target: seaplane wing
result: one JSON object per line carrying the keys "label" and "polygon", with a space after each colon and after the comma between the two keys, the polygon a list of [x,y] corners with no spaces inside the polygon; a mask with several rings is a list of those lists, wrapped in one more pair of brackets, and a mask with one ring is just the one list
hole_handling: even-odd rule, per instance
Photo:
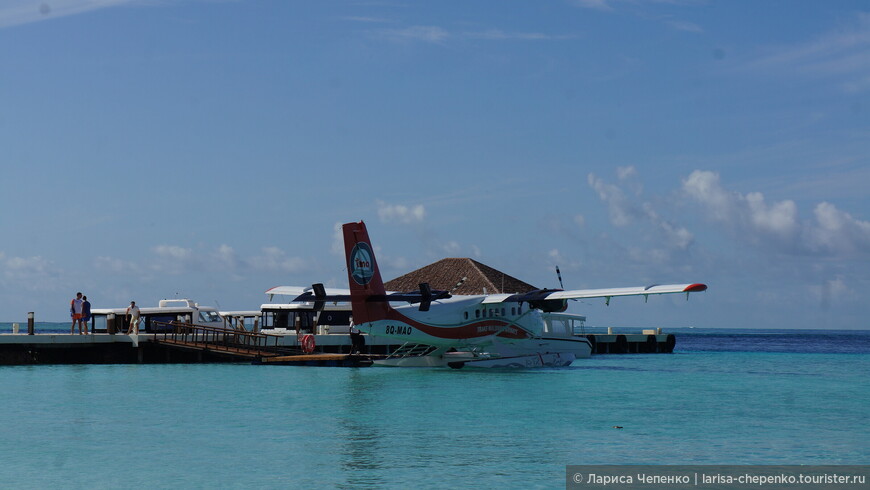
{"label": "seaplane wing", "polygon": [[603,289],[568,290],[550,290],[546,289],[512,295],[502,294],[488,296],[482,303],[517,302],[535,302],[557,300],[599,298],[604,298],[609,302],[610,298],[622,296],[642,296],[647,297],[651,295],[700,292],[705,291],[708,286],[698,283],[690,284],[654,285],[643,287],[609,288]]}
{"label": "seaplane wing", "polygon": [[688,293],[705,291],[708,287],[704,284],[695,283],[691,284],[663,285],[653,285],[645,287],[612,288],[608,289],[577,290],[573,290],[554,292],[546,296],[544,299],[573,299],[610,297],[625,296],[645,296],[661,294]]}
{"label": "seaplane wing", "polygon": [[[265,292],[271,298],[276,295],[289,296],[293,297],[292,302],[348,302],[352,299],[350,289],[334,288],[327,288],[320,284],[316,284],[308,287],[292,286],[283,286],[273,287]],[[420,291],[402,292],[387,291],[382,295],[372,295],[366,300],[372,302],[406,302],[411,304],[422,303],[430,303],[435,300],[449,298],[450,294],[446,291],[432,290],[425,284],[420,284]]]}
{"label": "seaplane wing", "polygon": [[[294,301],[306,301],[305,295],[312,296],[313,286],[304,287],[298,286],[278,286],[268,289],[265,293],[271,298],[277,295],[284,296],[289,296],[295,298]],[[332,288],[325,288],[325,293],[332,297],[338,297],[347,296],[343,301],[349,301],[350,293],[350,289]]]}
{"label": "seaplane wing", "polygon": [[[365,300],[368,302],[406,302],[410,304],[419,304],[426,310],[432,301],[452,297],[447,291],[431,290],[427,284],[421,284],[421,289],[419,291],[405,292],[386,292],[385,294],[371,295]],[[303,293],[295,297],[291,302],[314,302],[318,303],[329,302],[349,302],[352,298],[349,290],[333,289],[322,288],[321,284],[316,284],[309,288],[305,288]]]}

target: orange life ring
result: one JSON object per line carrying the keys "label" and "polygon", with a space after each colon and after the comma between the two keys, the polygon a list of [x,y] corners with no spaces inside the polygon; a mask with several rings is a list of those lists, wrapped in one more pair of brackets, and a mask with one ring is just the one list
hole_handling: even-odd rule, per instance
{"label": "orange life ring", "polygon": [[301,344],[303,352],[307,353],[311,353],[314,351],[316,343],[315,344],[315,339],[314,335],[310,334],[306,334],[302,337]]}

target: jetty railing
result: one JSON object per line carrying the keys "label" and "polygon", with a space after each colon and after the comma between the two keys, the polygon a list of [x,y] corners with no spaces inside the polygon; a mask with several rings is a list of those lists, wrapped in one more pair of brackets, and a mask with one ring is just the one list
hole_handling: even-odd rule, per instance
{"label": "jetty railing", "polygon": [[163,331],[154,334],[154,341],[196,349],[216,351],[231,354],[253,357],[261,357],[296,354],[302,352],[297,348],[290,347],[279,344],[283,336],[241,330],[207,326],[176,321],[168,322],[155,322],[151,324]]}

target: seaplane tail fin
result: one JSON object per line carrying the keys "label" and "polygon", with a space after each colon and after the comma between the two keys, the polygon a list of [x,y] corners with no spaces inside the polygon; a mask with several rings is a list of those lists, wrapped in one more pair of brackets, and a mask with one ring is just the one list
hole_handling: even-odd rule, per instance
{"label": "seaplane tail fin", "polygon": [[347,223],[342,226],[346,252],[348,277],[352,309],[353,321],[356,325],[385,319],[390,306],[385,300],[386,292],[367,230],[363,221],[353,223]]}

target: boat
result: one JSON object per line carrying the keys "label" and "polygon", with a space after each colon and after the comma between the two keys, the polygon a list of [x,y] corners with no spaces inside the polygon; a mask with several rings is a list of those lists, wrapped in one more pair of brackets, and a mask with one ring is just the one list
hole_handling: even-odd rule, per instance
{"label": "boat", "polygon": [[352,326],[352,314],[350,302],[336,302],[320,306],[312,302],[282,301],[286,299],[293,299],[307,289],[293,286],[281,286],[268,289],[265,293],[271,302],[261,304],[258,310],[221,311],[220,315],[226,320],[228,327],[255,332],[277,337],[276,345],[297,348],[305,352],[303,341],[308,338],[311,346],[310,353],[325,354],[346,354],[356,351],[366,354],[378,356],[385,356],[401,347],[402,343],[387,337],[377,337],[355,331]]}
{"label": "boat", "polygon": [[[157,307],[140,307],[140,317],[139,334],[153,334],[167,332],[173,328],[167,324],[174,322],[193,323],[210,327],[227,328],[229,324],[221,315],[217,308],[203,306],[190,299],[166,299],[160,300]],[[126,314],[127,306],[119,308],[104,308],[92,309],[91,331],[95,333],[116,333],[125,334],[129,325],[129,318]],[[110,317],[115,320],[112,326],[109,321]]]}

